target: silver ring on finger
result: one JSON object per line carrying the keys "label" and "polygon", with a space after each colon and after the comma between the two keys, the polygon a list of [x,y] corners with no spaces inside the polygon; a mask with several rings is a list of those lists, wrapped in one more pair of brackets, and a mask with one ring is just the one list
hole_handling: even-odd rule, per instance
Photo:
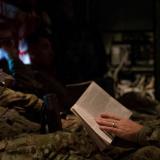
{"label": "silver ring on finger", "polygon": [[116,125],[113,121],[112,123],[112,127],[115,128],[116,128]]}

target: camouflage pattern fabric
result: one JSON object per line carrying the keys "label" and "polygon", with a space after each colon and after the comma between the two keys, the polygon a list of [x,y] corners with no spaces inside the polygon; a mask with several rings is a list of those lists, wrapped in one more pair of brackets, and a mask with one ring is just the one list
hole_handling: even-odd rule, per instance
{"label": "camouflage pattern fabric", "polygon": [[[47,134],[39,134],[40,125],[29,120],[24,117],[21,113],[25,113],[28,108],[39,111],[42,107],[43,101],[39,99],[35,96],[31,94],[25,94],[20,92],[16,92],[7,88],[1,88],[0,101],[0,159],[3,160],[153,160],[160,160],[160,119],[159,115],[155,115],[141,114],[137,112],[134,112],[132,119],[139,122],[145,126],[140,132],[137,136],[134,143],[129,142],[123,140],[116,137],[112,144],[107,147],[103,152],[100,152],[98,148],[90,138],[78,119],[73,116],[68,116],[67,120],[62,120],[63,124],[63,131],[58,131],[53,133]],[[155,108],[159,111],[159,105]]]}
{"label": "camouflage pattern fabric", "polygon": [[[1,146],[5,146],[3,148],[4,151],[1,155],[1,160],[23,160],[21,159],[28,160],[53,160],[67,160],[65,159],[72,160],[86,160],[91,159],[95,160],[102,159],[102,156],[97,154],[92,154],[97,152],[95,146],[94,148],[91,142],[90,144],[86,136],[87,135],[76,135],[72,133],[64,131],[62,132],[55,132],[54,134],[40,135],[31,135],[23,136],[17,139],[15,139],[11,141],[5,141],[1,142]],[[80,137],[83,136],[83,139]]]}
{"label": "camouflage pattern fabric", "polygon": [[[120,139],[116,138],[112,145],[108,146],[105,151],[101,152],[98,149],[86,132],[79,121],[75,117],[71,120],[64,120],[63,125],[63,131],[59,131],[49,134],[43,134],[45,135],[35,133],[25,134],[20,134],[16,136],[9,139],[4,139],[0,141],[0,159],[3,160],[62,160],[118,160],[152,160],[150,159],[159,160],[160,158],[160,150],[159,146],[160,136],[156,130],[144,129],[141,134],[144,133],[147,135],[147,138],[143,138],[141,139],[149,144],[146,145],[138,143],[130,143]],[[159,125],[160,121],[156,123],[154,125]],[[150,125],[153,122],[149,121]]]}
{"label": "camouflage pattern fabric", "polygon": [[32,116],[39,117],[35,114],[39,115],[43,104],[43,101],[32,94],[23,94],[25,93],[15,91],[5,87],[0,87],[0,140],[4,138],[12,138],[22,133],[32,133],[36,132],[38,133],[40,129],[40,125],[37,123],[33,122],[28,119],[26,119],[23,115],[30,117]]}
{"label": "camouflage pattern fabric", "polygon": [[32,120],[39,121],[40,117],[40,112],[42,108],[43,104],[43,101],[35,95],[33,94],[24,93],[17,91],[15,91],[11,89],[5,87],[1,87],[0,85],[0,106],[10,109],[14,109],[13,108],[19,112],[20,114],[25,116]]}
{"label": "camouflage pattern fabric", "polygon": [[[19,136],[18,134],[13,136],[9,138],[2,139],[0,142],[0,159],[3,160],[48,160],[83,160],[87,160],[91,159],[96,160],[106,159],[107,158],[102,156],[104,155],[98,151],[96,146],[93,144],[92,140],[88,137],[87,133],[75,118],[72,120],[67,120],[63,123],[64,125],[63,126],[64,130],[62,131],[58,131],[54,133],[50,134],[47,134],[29,133],[22,134],[22,132],[19,132]],[[33,126],[29,128],[34,128],[33,132],[36,131],[36,127],[32,125]],[[26,126],[24,122],[21,127]],[[6,124],[1,124],[2,126]],[[15,129],[17,129],[16,126]]]}
{"label": "camouflage pattern fabric", "polygon": [[35,122],[30,121],[23,116],[20,115],[16,110],[12,109],[7,109],[3,107],[0,107],[0,140],[13,138],[23,133],[39,133],[40,127],[41,126],[37,123],[33,123]]}

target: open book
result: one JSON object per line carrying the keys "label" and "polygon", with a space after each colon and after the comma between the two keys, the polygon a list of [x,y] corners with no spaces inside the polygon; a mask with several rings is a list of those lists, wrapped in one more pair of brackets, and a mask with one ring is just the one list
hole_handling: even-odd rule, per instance
{"label": "open book", "polygon": [[131,116],[132,112],[126,108],[115,99],[109,95],[109,94],[93,81],[78,100],[77,101],[71,108],[71,111],[82,120],[83,123],[89,134],[93,140],[98,146],[101,149],[99,150],[104,150],[108,144],[109,145],[111,143],[114,137],[114,135],[110,135],[109,133],[104,132],[101,130],[100,130],[98,125],[95,120],[95,118],[99,116],[101,114],[107,112],[115,114],[113,115],[117,115],[120,117],[128,118]]}

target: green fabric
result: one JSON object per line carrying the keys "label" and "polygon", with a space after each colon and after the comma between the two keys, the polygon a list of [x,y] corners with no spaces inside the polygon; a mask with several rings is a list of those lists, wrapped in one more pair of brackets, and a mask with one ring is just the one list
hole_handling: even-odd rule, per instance
{"label": "green fabric", "polygon": [[12,90],[12,89],[0,87],[1,92],[0,97],[0,106],[10,109],[14,109],[13,108],[18,111],[21,115],[23,115],[29,119],[36,122],[40,121],[40,118],[41,110],[43,106],[43,101],[35,95],[33,94],[25,93]]}
{"label": "green fabric", "polygon": [[76,124],[71,127],[72,128],[67,128],[63,131],[59,131],[55,132],[56,133],[41,135],[43,134],[24,134],[26,135],[21,134],[20,133],[18,137],[12,137],[11,141],[7,139],[5,140],[1,140],[0,143],[0,154],[1,160],[15,160],[19,159],[30,160],[34,159],[39,160],[49,159],[60,160],[87,160],[91,159],[96,160],[100,160],[105,158],[97,149],[97,148],[93,143],[81,126],[80,126]]}
{"label": "green fabric", "polygon": [[[73,119],[63,121],[63,131],[58,131],[54,133],[48,134],[39,134],[40,125],[29,120],[24,117],[22,114],[29,110],[32,116],[33,115],[32,111],[35,110],[39,113],[44,102],[42,100],[31,94],[25,94],[21,92],[17,92],[7,88],[2,88],[3,90],[0,95],[0,159],[3,160],[153,160],[160,160],[160,119],[159,115],[153,115],[141,114],[135,111],[131,118],[145,126],[138,134],[135,143],[131,142],[125,141],[116,137],[111,145],[110,145],[102,152],[98,149],[93,140],[91,140],[89,136],[77,118],[73,116]],[[156,107],[157,109],[160,107]]]}
{"label": "green fabric", "polygon": [[[16,135],[12,135],[7,140],[5,134],[1,135],[2,139],[0,142],[0,160],[15,160],[19,159],[30,160],[48,160],[46,159],[53,160],[97,160],[144,160],[149,160],[153,159],[156,160],[160,159],[160,151],[159,147],[160,139],[159,134],[157,134],[157,130],[153,130],[149,128],[144,128],[143,132],[145,133],[147,138],[142,137],[143,140],[146,140],[145,144],[143,143],[144,146],[140,146],[143,144],[132,143],[116,138],[112,144],[106,148],[106,150],[102,152],[99,151],[97,147],[94,143],[90,138],[79,121],[75,117],[72,124],[67,127],[64,127],[63,131],[58,131],[54,133],[46,134],[38,134],[35,126],[33,125],[28,126],[25,124],[32,124],[33,122],[22,120],[22,118],[19,114],[14,111],[17,115],[17,119],[21,119],[16,123],[20,123],[24,129],[24,126],[32,128],[31,133],[29,132],[17,130],[17,125],[14,127],[17,131]],[[0,121],[0,125],[5,126],[6,124]],[[151,138],[155,140],[151,146]],[[5,140],[3,139],[5,136]],[[148,122],[151,123],[151,121]]]}

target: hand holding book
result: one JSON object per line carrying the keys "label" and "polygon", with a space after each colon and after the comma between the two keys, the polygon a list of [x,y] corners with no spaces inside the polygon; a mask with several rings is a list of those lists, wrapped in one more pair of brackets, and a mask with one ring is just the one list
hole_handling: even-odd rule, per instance
{"label": "hand holding book", "polygon": [[115,116],[110,113],[104,113],[95,119],[98,124],[100,129],[111,134],[113,134],[123,139],[130,141],[134,141],[138,132],[143,128],[143,126],[131,120],[125,118],[121,118],[117,116]]}
{"label": "hand holding book", "polygon": [[[107,92],[93,81],[78,100],[77,101],[71,108],[71,110],[75,115],[81,119],[85,127],[89,134],[100,149],[101,150],[105,149],[107,145],[111,144],[114,137],[114,135],[109,133],[114,132],[112,126],[112,131],[107,132],[107,129],[109,130],[109,128],[106,129],[104,133],[103,128],[98,128],[101,127],[103,126],[103,121],[107,119],[112,119],[116,120],[120,122],[120,124],[124,125],[125,126],[119,118],[111,116],[107,118],[106,114],[103,115],[102,113],[112,113],[119,116],[124,118],[125,119],[129,119],[129,118],[132,114],[133,113],[121,104],[114,98],[110,96]],[[96,122],[95,118],[99,116],[100,115],[101,115],[100,119]],[[117,135],[122,135],[124,131],[122,131],[116,134],[114,134]],[[110,120],[110,125],[117,124],[114,122],[113,124],[113,120],[112,121]]]}

